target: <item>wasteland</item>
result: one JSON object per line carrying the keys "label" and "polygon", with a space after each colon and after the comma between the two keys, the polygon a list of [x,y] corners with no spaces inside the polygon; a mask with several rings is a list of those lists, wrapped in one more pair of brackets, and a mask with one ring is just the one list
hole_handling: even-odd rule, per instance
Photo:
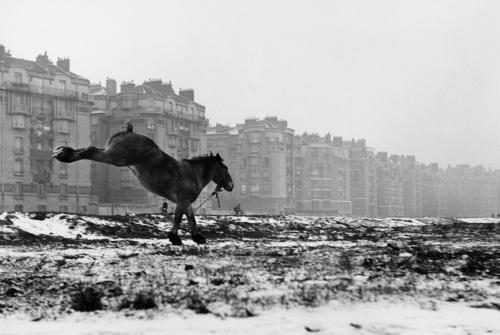
{"label": "wasteland", "polygon": [[[304,334],[310,332],[329,334],[485,334],[499,332],[498,313],[500,306],[500,219],[372,218],[274,216],[203,216],[198,219],[201,231],[207,238],[207,245],[197,245],[188,239],[189,234],[181,230],[180,235],[185,238],[185,246],[172,246],[166,237],[173,221],[171,216],[155,214],[98,217],[55,213],[3,213],[0,218],[0,333],[49,334],[57,330],[69,334],[163,334],[175,327],[177,334],[208,332],[235,334],[271,333]],[[73,327],[74,322],[85,326]]]}

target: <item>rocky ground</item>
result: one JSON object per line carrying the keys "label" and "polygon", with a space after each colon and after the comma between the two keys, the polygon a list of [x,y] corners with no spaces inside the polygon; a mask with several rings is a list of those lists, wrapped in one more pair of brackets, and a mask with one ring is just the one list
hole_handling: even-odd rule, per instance
{"label": "rocky ground", "polygon": [[[460,307],[464,323],[450,319],[443,329],[456,333],[491,333],[500,330],[498,323],[465,322],[468,315],[500,316],[500,223],[494,219],[460,220],[427,218],[417,219],[356,219],[346,218],[239,216],[199,217],[200,229],[209,241],[205,246],[194,245],[187,234],[181,235],[186,245],[178,247],[170,245],[166,237],[172,218],[159,215],[151,215],[100,217],[37,213],[5,213],[0,215],[0,323],[10,324],[9,333],[30,333],[34,328],[25,325],[55,322],[60,325],[77,320],[127,320],[133,323],[146,318],[151,325],[162,320],[187,320],[208,317],[227,326],[239,320],[252,319],[245,324],[259,326],[271,315],[288,311],[289,326],[308,315],[314,319],[308,311],[328,311],[323,315],[343,315],[342,306],[347,306],[358,315],[370,305],[372,313],[410,307],[412,316],[423,311],[437,317],[446,310]],[[387,334],[412,333],[412,328],[399,330],[369,326],[369,312],[367,318],[337,319],[338,326],[331,333]],[[297,324],[297,333],[318,332],[329,333],[328,327],[315,319],[316,324]],[[134,333],[131,326],[114,330],[113,334]],[[243,332],[244,327],[236,326],[229,333]],[[163,333],[157,327],[155,331],[139,333]],[[423,324],[432,316],[422,316]],[[269,326],[269,333],[280,332]],[[103,333],[101,328],[89,333]],[[347,331],[339,332],[343,324]],[[215,325],[213,331],[222,328]]]}

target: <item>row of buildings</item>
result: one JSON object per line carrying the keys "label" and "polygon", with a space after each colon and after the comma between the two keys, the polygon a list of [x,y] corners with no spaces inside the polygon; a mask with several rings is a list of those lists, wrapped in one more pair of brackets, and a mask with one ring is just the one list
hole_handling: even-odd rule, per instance
{"label": "row of buildings", "polygon": [[[272,116],[262,119],[250,118],[235,126],[217,125],[210,127],[205,114],[205,107],[195,101],[194,89],[174,90],[171,83],[155,78],[139,84],[124,82],[119,85],[109,77],[104,85],[90,83],[87,79],[72,72],[69,58],[59,58],[54,64],[45,52],[32,61],[14,57],[0,44],[0,211],[53,211],[109,214],[122,213],[127,210],[156,212],[164,200],[146,191],[128,169],[85,161],[66,165],[51,158],[52,148],[58,145],[103,147],[110,135],[122,129],[131,120],[135,131],[151,138],[168,154],[179,159],[216,151],[225,159],[236,185],[232,193],[222,194],[222,211],[231,211],[238,203],[248,213],[290,213],[319,215],[374,216],[483,216],[500,212],[500,172],[464,165],[443,169],[435,164],[424,165],[411,156],[392,155],[369,148],[364,140],[345,141],[342,137],[322,136],[315,134],[296,134],[285,121]],[[208,201],[200,211],[219,211],[216,206]],[[200,205],[212,189],[203,192],[199,199]]]}
{"label": "row of buildings", "polygon": [[437,164],[424,164],[417,162],[414,156],[390,155],[386,152],[378,152],[367,146],[365,140],[345,141],[342,137],[322,136],[311,134],[296,135],[286,122],[275,117],[268,117],[262,120],[251,118],[233,127],[220,125],[207,128],[207,150],[220,153],[225,158],[234,178],[236,187],[223,205],[227,211],[238,204],[249,213],[283,213],[380,217],[397,216],[417,217],[430,216],[452,217],[489,216],[500,212],[500,170],[488,170],[480,166],[459,165],[455,167],[440,168]]}

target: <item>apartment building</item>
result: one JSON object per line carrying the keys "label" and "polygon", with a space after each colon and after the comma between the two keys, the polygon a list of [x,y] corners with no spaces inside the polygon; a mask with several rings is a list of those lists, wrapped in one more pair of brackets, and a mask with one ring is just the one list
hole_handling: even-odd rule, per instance
{"label": "apartment building", "polygon": [[[183,89],[175,92],[170,82],[166,83],[159,79],[145,81],[140,85],[130,82],[123,82],[118,93],[116,80],[108,78],[105,86],[98,84],[91,86],[91,98],[94,104],[92,113],[91,128],[91,144],[102,148],[109,136],[124,129],[126,123],[131,122],[135,132],[150,137],[164,152],[177,159],[184,159],[206,153],[205,135],[208,122],[205,116],[205,107],[195,101],[194,89]],[[154,209],[158,208],[165,199],[159,197],[146,190],[137,180],[128,168],[121,168],[92,162],[92,188],[102,205],[121,205],[136,209],[140,207]],[[207,192],[203,192],[200,202],[207,196]]]}
{"label": "apartment building", "polygon": [[222,205],[224,210],[231,210],[236,204],[241,204],[242,209],[248,213],[279,213],[292,212],[294,204],[293,197],[294,190],[293,173],[294,133],[292,129],[288,128],[287,122],[274,117],[267,117],[263,119],[252,118],[246,119],[244,123],[233,127],[218,125],[209,129],[207,133],[207,147],[209,151],[217,152],[224,158],[235,183],[235,188],[231,194],[224,198]]}
{"label": "apartment building", "polygon": [[316,215],[337,215],[348,216],[352,214],[351,190],[351,179],[349,155],[349,149],[345,146],[341,137],[336,137],[332,139],[330,135],[322,137],[316,134],[305,134],[296,137],[295,172],[295,208],[297,213]]}
{"label": "apartment building", "polygon": [[349,150],[349,156],[351,180],[351,190],[352,212],[352,216],[364,216],[373,217],[377,216],[377,212],[376,171],[375,167],[374,150],[366,146],[366,142],[364,139],[358,140],[353,140],[344,143]]}
{"label": "apartment building", "polygon": [[397,216],[401,216],[403,213],[403,194],[402,171],[397,156],[395,155],[388,156],[387,152],[377,152],[375,156],[377,187],[377,210],[378,216],[384,217]]}
{"label": "apartment building", "polygon": [[69,58],[61,58],[54,64],[45,53],[37,56],[35,61],[14,57],[0,44],[0,184],[1,188],[0,211],[55,211],[88,213],[96,211],[96,202],[90,193],[90,162],[83,161],[72,164],[65,164],[51,158],[53,148],[58,145],[68,145],[72,147],[81,147],[89,144],[89,132],[91,104],[89,100],[89,80],[72,72]]}

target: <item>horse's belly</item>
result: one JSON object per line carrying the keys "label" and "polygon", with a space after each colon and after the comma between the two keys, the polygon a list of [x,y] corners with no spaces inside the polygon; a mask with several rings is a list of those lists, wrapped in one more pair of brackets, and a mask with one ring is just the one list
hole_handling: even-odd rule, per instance
{"label": "horse's belly", "polygon": [[173,191],[172,193],[171,187],[167,187],[169,183],[158,178],[152,178],[147,176],[145,177],[135,172],[134,172],[141,185],[145,187],[149,191],[155,194],[165,198],[175,203],[178,202]]}

